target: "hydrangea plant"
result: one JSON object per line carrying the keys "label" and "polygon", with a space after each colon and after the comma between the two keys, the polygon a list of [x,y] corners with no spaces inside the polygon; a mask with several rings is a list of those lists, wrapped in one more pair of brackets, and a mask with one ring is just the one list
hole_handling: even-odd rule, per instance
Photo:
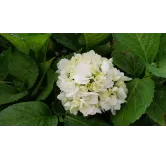
{"label": "hydrangea plant", "polygon": [[166,34],[154,33],[83,33],[71,34],[55,33],[51,34],[45,33],[0,33],[0,125],[31,125],[29,126],[47,125],[51,126],[62,125],[108,125],[122,125],[165,125],[166,109]]}

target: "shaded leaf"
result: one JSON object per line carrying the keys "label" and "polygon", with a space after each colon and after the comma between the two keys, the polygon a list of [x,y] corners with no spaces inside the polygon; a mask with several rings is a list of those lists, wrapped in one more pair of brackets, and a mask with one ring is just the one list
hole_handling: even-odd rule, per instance
{"label": "shaded leaf", "polygon": [[39,82],[35,88],[32,94],[32,96],[36,95],[38,91],[39,91],[44,79],[47,72],[49,70],[52,63],[54,59],[54,56],[53,58],[47,61],[44,61],[44,62],[40,64],[40,74],[39,78],[40,76],[40,81]]}
{"label": "shaded leaf", "polygon": [[58,76],[57,72],[56,74],[52,69],[49,69],[47,73],[47,84],[43,90],[42,90],[37,98],[37,100],[45,100],[49,95],[53,89],[54,84],[57,80]]}
{"label": "shaded leaf", "polygon": [[166,52],[166,33],[162,33],[160,39],[159,51],[158,52],[156,57],[157,61],[160,61],[164,56],[165,58]]}
{"label": "shaded leaf", "polygon": [[22,38],[16,34],[2,33],[0,34],[3,36],[9,41],[20,51],[26,54],[29,54],[29,49],[25,42],[23,40],[23,38]]}
{"label": "shaded leaf", "polygon": [[0,80],[4,80],[8,74],[8,56],[7,58],[8,52],[9,50],[6,51],[0,54]]}
{"label": "shaded leaf", "polygon": [[111,34],[109,33],[84,33],[80,36],[79,41],[79,43],[82,45],[86,45],[86,48],[89,49],[90,49],[98,45],[101,45],[104,41],[105,43],[108,42],[110,40]]}
{"label": "shaded leaf", "polygon": [[37,101],[35,102],[24,102],[15,104],[5,109],[0,112],[0,125],[3,126],[55,126],[58,124],[58,120],[56,116],[52,115],[52,114],[48,106],[45,104],[41,102],[37,102]]}
{"label": "shaded leaf", "polygon": [[91,118],[87,118],[79,115],[74,116],[76,115],[72,115],[68,114],[68,116],[67,114],[64,120],[64,125],[69,126],[107,126],[108,124],[104,122],[100,119]]}
{"label": "shaded leaf", "polygon": [[103,55],[110,54],[111,53],[111,49],[110,42],[106,43],[106,44],[95,47],[94,50],[97,54],[99,54],[103,56]]}
{"label": "shaded leaf", "polygon": [[164,116],[166,113],[166,87],[164,86],[161,87],[156,89],[155,94],[153,101],[150,106],[149,108],[148,106],[147,112],[146,112],[151,119],[156,122],[160,124],[161,125],[165,125],[165,120]]}
{"label": "shaded leaf", "polygon": [[17,78],[22,81],[27,88],[28,89],[30,89],[35,83],[37,79],[38,73],[38,67],[34,60],[27,55],[23,54],[19,52],[13,52],[15,53],[10,53],[9,58],[9,74]]}
{"label": "shaded leaf", "polygon": [[55,33],[51,35],[53,36],[52,37],[59,43],[70,49],[74,51],[77,51],[80,47],[80,45],[78,43],[78,38],[77,34],[71,33],[65,34],[67,33],[63,34],[65,33]]}
{"label": "shaded leaf", "polygon": [[0,105],[1,105],[17,101],[22,98],[26,96],[28,93],[28,91],[26,91],[19,93],[15,87],[11,85],[5,84],[0,84]]}

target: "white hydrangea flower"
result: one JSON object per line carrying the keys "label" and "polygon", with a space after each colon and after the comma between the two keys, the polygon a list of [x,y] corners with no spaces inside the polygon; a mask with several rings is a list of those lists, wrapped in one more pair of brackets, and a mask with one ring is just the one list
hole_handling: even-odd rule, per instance
{"label": "white hydrangea flower", "polygon": [[58,68],[57,73],[59,73],[57,84],[61,91],[57,98],[61,100],[62,104],[66,110],[75,115],[80,112],[85,116],[91,115],[95,115],[97,113],[101,113],[110,110],[114,116],[116,114],[116,110],[120,110],[122,104],[126,102],[127,95],[128,91],[126,86],[125,81],[129,81],[132,79],[125,76],[123,72],[121,72],[116,68],[114,67],[112,58],[109,59],[102,57],[92,50],[88,52],[83,54],[75,54],[70,60],[66,59],[61,59],[57,65]]}

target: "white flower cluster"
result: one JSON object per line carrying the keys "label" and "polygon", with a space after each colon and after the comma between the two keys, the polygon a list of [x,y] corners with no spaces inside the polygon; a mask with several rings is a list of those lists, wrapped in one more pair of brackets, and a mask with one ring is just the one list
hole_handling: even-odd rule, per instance
{"label": "white flower cluster", "polygon": [[127,96],[128,91],[124,82],[132,79],[127,77],[121,72],[113,66],[112,62],[112,58],[110,59],[104,58],[97,54],[92,50],[83,54],[75,54],[70,60],[66,59],[61,59],[57,65],[59,75],[58,79],[57,84],[61,91],[57,98],[61,101],[65,109],[71,111],[69,112],[76,115],[80,111],[84,116],[93,115],[97,113],[101,113],[105,111],[111,110],[112,114],[114,115],[116,114],[116,110],[120,110],[122,102],[123,104]]}

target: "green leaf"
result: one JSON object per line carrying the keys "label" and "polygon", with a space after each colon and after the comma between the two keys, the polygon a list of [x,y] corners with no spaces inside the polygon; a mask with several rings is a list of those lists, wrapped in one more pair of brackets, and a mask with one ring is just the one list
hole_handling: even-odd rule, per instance
{"label": "green leaf", "polygon": [[26,54],[29,54],[29,49],[25,42],[23,40],[23,38],[22,38],[16,34],[2,33],[0,34],[7,39],[9,41],[20,51]]}
{"label": "green leaf", "polygon": [[166,56],[162,58],[158,63],[158,66],[156,63],[156,67],[154,63],[154,65],[152,64],[147,64],[147,67],[150,72],[154,75],[158,77],[161,77],[166,78]]}
{"label": "green leaf", "polygon": [[74,115],[69,114],[65,116],[64,123],[65,126],[107,126],[108,124],[104,122],[100,119],[92,118],[88,118],[78,115],[74,116],[76,115]]}
{"label": "green leaf", "polygon": [[51,69],[49,69],[47,73],[47,84],[44,89],[44,90],[40,92],[39,97],[38,95],[37,100],[45,100],[49,95],[53,89],[54,84],[57,80],[58,76],[57,73],[56,73]]}
{"label": "green leaf", "polygon": [[26,91],[19,93],[15,87],[11,85],[5,84],[0,84],[0,105],[1,105],[17,101],[22,98],[26,96],[28,93],[28,91]]}
{"label": "green leaf", "polygon": [[118,33],[114,34],[118,41],[124,46],[126,46],[126,50],[127,49],[132,53],[137,55],[143,59],[145,61],[151,63],[154,59],[155,58],[158,51],[160,39],[160,34],[156,33]]}
{"label": "green leaf", "polygon": [[0,34],[3,36],[9,41],[20,51],[26,54],[29,54],[29,51],[30,49],[34,51],[34,52],[38,52],[44,45],[51,35],[52,34],[36,34],[20,33],[11,33],[13,34],[5,33]]}
{"label": "green leaf", "polygon": [[154,94],[154,83],[151,79],[145,78],[143,79],[135,79],[130,82],[129,82],[127,86],[129,91],[127,101],[128,102],[124,104],[119,112],[117,112],[116,116],[113,116],[112,119],[114,124],[117,125],[129,125],[129,124],[134,122],[141,117],[141,115],[145,113],[147,108],[150,104],[152,101]]}
{"label": "green leaf", "polygon": [[41,102],[37,102],[28,102],[18,103],[8,107],[0,112],[0,126],[56,126],[58,123],[58,118],[52,114],[48,106],[45,104]]}
{"label": "green leaf", "polygon": [[14,35],[20,38],[24,39],[30,36],[36,36],[46,34],[44,33],[12,33],[12,35]]}
{"label": "green leaf", "polygon": [[96,53],[103,56],[103,55],[110,54],[111,53],[111,49],[110,42],[106,43],[106,44],[95,47],[94,50]]}
{"label": "green leaf", "polygon": [[9,50],[6,51],[0,54],[0,80],[4,80],[8,74],[8,56],[7,58],[8,52]]}
{"label": "green leaf", "polygon": [[157,61],[159,61],[165,56],[166,52],[166,33],[162,33],[160,39],[159,51],[158,52],[156,57]]}
{"label": "green leaf", "polygon": [[166,113],[166,87],[164,86],[161,87],[156,89],[155,94],[153,101],[150,106],[149,108],[148,106],[147,112],[146,112],[151,119],[156,122],[160,124],[161,125],[165,125],[165,120],[164,116]]}
{"label": "green leaf", "polygon": [[78,38],[77,34],[70,33],[66,34],[65,32],[65,34],[61,33],[55,33],[51,35],[53,36],[52,37],[59,43],[70,49],[74,51],[77,51],[80,47],[80,45],[78,43]]}
{"label": "green leaf", "polygon": [[110,39],[111,34],[109,33],[84,33],[80,36],[79,41],[79,43],[82,45],[86,45],[87,50],[90,49],[91,49],[96,46],[99,45],[100,45],[104,42],[108,42]]}
{"label": "green leaf", "polygon": [[39,35],[29,36],[26,38],[24,40],[26,44],[29,48],[35,52],[38,52],[44,45],[47,41],[51,35],[49,34],[41,34],[43,35]]}
{"label": "green leaf", "polygon": [[48,38],[48,39],[45,43],[41,49],[42,50],[40,50],[36,53],[36,57],[39,62],[43,62],[46,61],[48,48],[49,46],[50,41],[51,43],[50,38]]}
{"label": "green leaf", "polygon": [[30,57],[27,55],[23,54],[19,52],[9,53],[9,74],[17,78],[23,82],[27,89],[30,89],[35,83],[37,79],[38,73],[38,67],[34,60]]}
{"label": "green leaf", "polygon": [[129,74],[135,77],[137,77],[141,76],[145,68],[145,66],[144,62],[141,58],[136,55],[129,52],[126,48],[127,47],[121,46],[123,45],[118,42],[116,42],[116,38],[115,40],[114,38],[115,42],[113,46],[114,50],[113,48],[113,63],[119,68]]}
{"label": "green leaf", "polygon": [[166,78],[166,34],[162,33],[164,34],[161,34],[160,43],[159,50],[156,57],[156,63],[147,64],[147,68],[149,71],[150,72],[154,75],[158,77]]}
{"label": "green leaf", "polygon": [[40,80],[33,92],[32,95],[32,96],[36,95],[38,91],[39,91],[44,79],[47,72],[49,70],[52,63],[54,59],[54,56],[53,58],[47,61],[44,61],[44,62],[40,64]]}

